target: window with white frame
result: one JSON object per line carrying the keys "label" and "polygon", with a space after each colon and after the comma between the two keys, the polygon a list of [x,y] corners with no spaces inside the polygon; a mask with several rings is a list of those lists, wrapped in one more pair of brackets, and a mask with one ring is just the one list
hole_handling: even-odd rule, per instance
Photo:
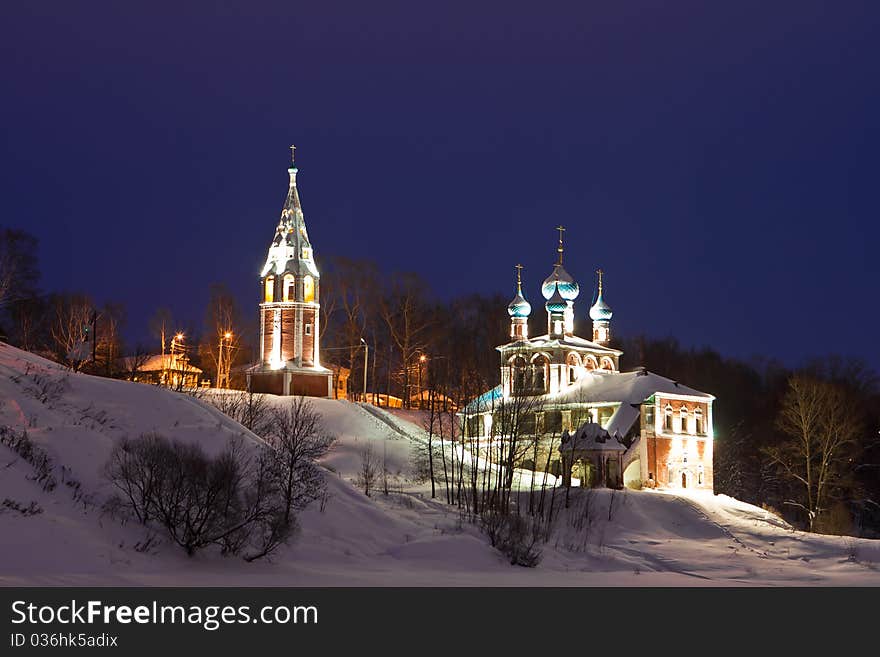
{"label": "window with white frame", "polygon": [[688,410],[686,406],[682,405],[680,409],[680,433],[688,433]]}
{"label": "window with white frame", "polygon": [[668,404],[665,408],[664,423],[664,427],[665,431],[669,432],[673,432],[673,410],[672,405]]}

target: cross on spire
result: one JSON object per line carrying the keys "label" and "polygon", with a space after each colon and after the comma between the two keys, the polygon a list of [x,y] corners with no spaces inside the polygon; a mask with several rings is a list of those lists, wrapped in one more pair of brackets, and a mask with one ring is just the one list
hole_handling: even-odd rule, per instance
{"label": "cross on spire", "polygon": [[601,296],[603,289],[603,274],[604,274],[603,270],[600,268],[595,271],[598,275],[598,291]]}
{"label": "cross on spire", "polygon": [[291,164],[294,164],[295,160],[295,152],[296,146],[292,145],[289,147],[291,151]]}
{"label": "cross on spire", "polygon": [[556,228],[559,232],[559,240],[557,249],[558,255],[558,260],[557,264],[560,265],[562,264],[563,250],[563,233],[565,230],[564,226],[561,225]]}
{"label": "cross on spire", "polygon": [[524,267],[519,263],[514,266],[517,271],[517,293],[521,295],[521,271]]}

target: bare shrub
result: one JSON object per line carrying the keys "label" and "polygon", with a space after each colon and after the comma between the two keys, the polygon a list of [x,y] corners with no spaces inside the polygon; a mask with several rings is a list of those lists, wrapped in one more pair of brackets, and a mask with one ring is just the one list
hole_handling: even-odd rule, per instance
{"label": "bare shrub", "polygon": [[7,510],[17,512],[26,517],[43,513],[43,510],[37,502],[33,501],[27,506],[9,498],[4,498],[3,502],[0,505],[0,513],[1,513]]}
{"label": "bare shrub", "polygon": [[223,553],[240,554],[248,561],[266,556],[288,540],[296,525],[285,517],[285,510],[273,472],[274,458],[267,449],[253,456],[246,455],[240,442],[231,441],[224,452],[213,458],[207,456],[199,446],[171,440],[155,434],[146,434],[136,439],[120,441],[105,467],[105,475],[120,493],[107,506],[127,509],[144,524],[161,526],[171,540],[191,555],[208,546],[219,546]]}
{"label": "bare shrub", "polygon": [[374,489],[380,471],[378,460],[373,452],[372,444],[368,443],[360,452],[361,460],[360,467],[357,480],[358,486],[364,490],[365,495],[369,496]]}
{"label": "bare shrub", "polygon": [[52,462],[46,451],[31,441],[26,430],[18,432],[7,426],[0,426],[0,445],[5,445],[19,456],[32,467],[33,473],[27,477],[39,484],[43,490],[48,492],[55,489],[57,482],[53,474],[53,467]]}
{"label": "bare shrub", "polygon": [[489,538],[491,544],[508,557],[511,564],[526,567],[535,567],[540,563],[542,556],[541,544],[543,532],[540,520],[532,516],[507,513],[491,509],[483,512],[481,516],[481,527]]}

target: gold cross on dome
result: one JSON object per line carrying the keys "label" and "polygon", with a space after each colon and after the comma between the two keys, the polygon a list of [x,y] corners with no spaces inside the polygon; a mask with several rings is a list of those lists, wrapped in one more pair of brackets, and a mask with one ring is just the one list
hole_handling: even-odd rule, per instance
{"label": "gold cross on dome", "polygon": [[561,225],[556,228],[559,232],[559,241],[557,249],[558,255],[558,263],[556,264],[562,265],[563,243],[563,233],[565,230],[564,226]]}
{"label": "gold cross on dome", "polygon": [[517,285],[518,293],[521,289],[521,271],[524,267],[519,263],[515,265],[515,269],[517,270]]}
{"label": "gold cross on dome", "polygon": [[295,159],[295,152],[296,146],[292,145],[289,147],[291,151],[291,163],[294,163]]}

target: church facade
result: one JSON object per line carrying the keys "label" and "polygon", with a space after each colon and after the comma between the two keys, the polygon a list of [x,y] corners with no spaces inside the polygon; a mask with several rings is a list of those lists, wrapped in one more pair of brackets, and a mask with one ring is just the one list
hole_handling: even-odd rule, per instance
{"label": "church facade", "polygon": [[563,266],[563,243],[561,226],[556,262],[551,273],[542,283],[547,333],[533,337],[528,332],[532,308],[522,292],[521,266],[517,265],[517,291],[507,310],[510,317],[510,342],[499,346],[501,384],[470,402],[463,413],[467,434],[487,442],[510,430],[510,418],[517,416],[516,431],[537,437],[542,450],[538,460],[523,458],[521,466],[531,469],[548,469],[568,483],[574,478],[582,485],[619,487],[625,484],[657,488],[713,490],[712,396],[641,368],[631,372],[619,371],[620,351],[611,347],[612,308],[606,303],[602,269],[598,271],[596,294],[588,313],[593,332],[590,340],[574,335],[575,302],[580,292],[579,285]]}
{"label": "church facade", "polygon": [[309,239],[297,187],[297,167],[292,156],[288,169],[289,186],[286,200],[260,276],[260,362],[247,371],[248,388],[251,392],[322,397],[333,397],[333,372],[320,363],[320,278],[312,245]]}

